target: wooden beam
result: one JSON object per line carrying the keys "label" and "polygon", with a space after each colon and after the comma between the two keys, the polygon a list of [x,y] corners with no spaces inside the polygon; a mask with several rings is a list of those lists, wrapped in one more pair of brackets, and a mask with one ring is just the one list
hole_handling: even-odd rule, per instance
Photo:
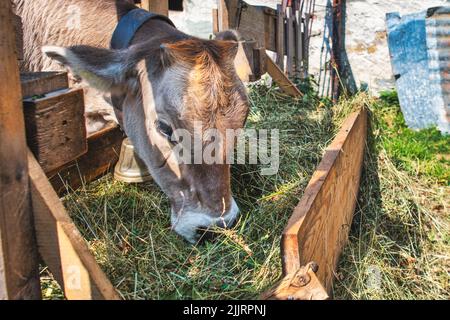
{"label": "wooden beam", "polygon": [[266,65],[266,70],[273,79],[279,86],[282,91],[291,96],[296,97],[300,97],[304,95],[289,79],[285,74],[267,54],[266,55],[265,59]]}
{"label": "wooden beam", "polygon": [[302,13],[300,10],[296,10],[298,11],[295,11],[295,43],[296,41],[295,50],[295,60],[296,58],[295,66],[296,75],[303,79],[307,76],[304,71],[303,58],[304,43],[303,43],[302,20]]}
{"label": "wooden beam", "polygon": [[68,215],[64,207],[33,154],[29,150],[28,155],[28,161],[34,219],[39,253],[53,275],[62,288],[67,299],[81,299],[85,300],[98,299],[116,300],[120,298],[112,285],[95,260],[82,236]]}
{"label": "wooden beam", "polygon": [[26,141],[21,99],[22,100],[16,50],[16,42],[12,18],[11,1],[0,1],[0,120],[0,299],[41,299],[38,266],[38,259],[30,205]]}
{"label": "wooden beam", "polygon": [[212,9],[212,13],[213,29],[213,33],[215,34],[219,32],[219,18],[218,9]]}
{"label": "wooden beam", "polygon": [[363,106],[360,111],[352,114],[347,118],[338,134],[326,151],[324,156],[308,185],[300,202],[295,209],[282,236],[282,252],[283,270],[286,275],[298,270],[300,266],[310,261],[316,261],[319,267],[317,274],[319,280],[325,286],[327,293],[331,291],[334,274],[338,259],[347,240],[356,204],[363,162],[367,127],[367,114]]}
{"label": "wooden beam", "polygon": [[117,125],[102,130],[88,137],[88,152],[79,158],[62,167],[51,172],[47,173],[51,183],[60,196],[68,191],[75,190],[83,185],[96,179],[112,170],[119,158],[122,142],[124,138],[124,134]]}
{"label": "wooden beam", "polygon": [[286,73],[291,79],[294,75],[295,55],[295,50],[296,44],[295,46],[294,23],[295,17],[291,7],[286,8],[286,52],[287,58],[286,69]]}
{"label": "wooden beam", "polygon": [[284,22],[285,15],[281,4],[277,4],[277,18],[276,39],[276,48],[277,58],[276,63],[282,71],[283,69],[284,71],[284,51],[285,21]]}
{"label": "wooden beam", "polygon": [[142,0],[141,3],[141,7],[151,12],[163,15],[168,16],[169,11],[168,0]]}
{"label": "wooden beam", "polygon": [[218,30],[219,32],[227,30],[231,28],[230,22],[230,18],[229,13],[230,5],[232,5],[232,13],[233,11],[234,13],[237,8],[237,3],[239,3],[235,0],[231,2],[224,0],[217,0],[218,22]]}

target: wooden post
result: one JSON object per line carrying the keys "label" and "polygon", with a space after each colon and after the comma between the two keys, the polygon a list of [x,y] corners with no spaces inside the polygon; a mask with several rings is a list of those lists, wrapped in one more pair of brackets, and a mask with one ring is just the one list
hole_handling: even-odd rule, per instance
{"label": "wooden post", "polygon": [[22,109],[22,99],[19,74],[16,51],[16,41],[12,18],[11,1],[0,1],[0,132],[0,299],[41,299],[38,266],[38,261],[30,200],[27,157],[27,149],[25,137],[24,119]]}
{"label": "wooden post", "polygon": [[285,34],[284,29],[285,25],[284,18],[284,12],[280,3],[278,6],[277,4],[277,18],[276,37],[276,41],[277,57],[276,62],[280,69],[284,71],[284,36]]}
{"label": "wooden post", "polygon": [[342,71],[341,51],[343,44],[343,14],[342,9],[344,5],[344,0],[333,0],[332,15],[332,50],[331,65],[332,95],[332,99],[335,104],[339,99],[342,89],[340,78]]}
{"label": "wooden post", "polygon": [[295,18],[291,7],[287,7],[289,8],[286,8],[286,19],[287,23],[286,30],[286,43],[287,59],[286,70],[289,77],[292,77],[294,74],[294,61],[295,49],[294,26],[294,20]]}
{"label": "wooden post", "polygon": [[219,24],[218,17],[219,19],[218,13],[218,9],[212,9],[213,25],[213,33],[215,34],[219,32]]}
{"label": "wooden post", "polygon": [[229,13],[226,1],[224,0],[219,0],[217,1],[218,11],[218,30],[221,31],[227,30],[230,28],[229,17]]}
{"label": "wooden post", "polygon": [[168,16],[169,11],[168,0],[142,0],[141,3],[142,8],[147,10],[151,12],[163,15]]}
{"label": "wooden post", "polygon": [[297,75],[301,78],[305,78],[306,77],[303,63],[303,55],[304,45],[303,41],[302,22],[302,12],[301,10],[297,10],[296,12],[295,10],[295,32],[296,46],[295,50],[296,66],[296,71]]}

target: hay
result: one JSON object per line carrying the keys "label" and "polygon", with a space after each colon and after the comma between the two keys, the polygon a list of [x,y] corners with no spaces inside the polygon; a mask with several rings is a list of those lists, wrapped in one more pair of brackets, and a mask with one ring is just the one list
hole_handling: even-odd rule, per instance
{"label": "hay", "polygon": [[[192,247],[170,230],[167,199],[153,183],[130,185],[118,182],[107,176],[65,197],[65,204],[75,222],[88,241],[92,252],[124,299],[237,299],[256,298],[280,278],[281,263],[279,245],[281,232],[322,156],[324,148],[330,143],[346,116],[356,108],[367,105],[376,119],[391,115],[398,110],[398,106],[388,110],[382,109],[377,101],[363,93],[332,108],[327,101],[320,100],[307,88],[308,94],[299,102],[278,94],[275,88],[256,87],[251,89],[251,112],[247,124],[249,128],[280,128],[280,170],[276,176],[260,176],[258,165],[233,165],[232,170],[233,192],[242,211],[241,217],[233,229],[224,231],[216,230],[218,236],[214,241]],[[444,200],[448,190],[448,184],[442,184],[445,174],[436,178],[417,175],[408,170],[385,150],[386,143],[394,139],[389,130],[376,121],[372,125],[371,143],[367,153],[359,203],[349,242],[341,258],[335,283],[334,297],[339,299],[372,298],[449,298],[449,261],[448,204]],[[44,297],[53,299],[63,297],[47,274],[43,284]],[[391,131],[399,130],[394,126]]]}
{"label": "hay", "polygon": [[302,100],[296,101],[279,94],[275,88],[255,87],[250,90],[251,111],[247,123],[247,128],[280,129],[280,171],[274,176],[261,176],[259,165],[233,165],[232,170],[232,189],[242,213],[237,225],[231,230],[214,230],[218,235],[214,241],[192,247],[170,230],[169,207],[167,199],[154,183],[131,185],[118,182],[107,176],[65,197],[64,202],[70,214],[89,244],[98,261],[123,297],[129,299],[235,299],[254,298],[280,278],[281,274],[279,242],[281,233],[321,157],[324,149],[334,137],[336,129],[333,122],[332,109],[326,102],[319,99],[311,91]]}

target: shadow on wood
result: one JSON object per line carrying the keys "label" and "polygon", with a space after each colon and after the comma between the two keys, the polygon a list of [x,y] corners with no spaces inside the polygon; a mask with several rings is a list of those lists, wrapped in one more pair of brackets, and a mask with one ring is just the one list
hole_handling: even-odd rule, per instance
{"label": "shadow on wood", "polygon": [[120,299],[112,284],[103,272],[90,252],[87,244],[70,218],[60,200],[33,154],[29,150],[28,155],[28,161],[32,203],[38,249],[42,258],[63,290],[67,299],[81,299],[85,300],[96,299]]}
{"label": "shadow on wood", "polygon": [[114,166],[118,160],[120,153],[122,142],[124,138],[124,134],[118,126],[112,126],[96,133],[88,137],[88,150],[86,154],[62,167],[48,173],[47,174],[51,183],[58,194],[61,195],[69,191],[75,190],[83,185],[96,179],[114,169]]}

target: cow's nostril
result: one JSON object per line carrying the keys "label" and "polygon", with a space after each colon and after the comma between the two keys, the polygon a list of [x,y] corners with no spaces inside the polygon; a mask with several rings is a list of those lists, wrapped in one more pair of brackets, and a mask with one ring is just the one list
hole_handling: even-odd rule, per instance
{"label": "cow's nostril", "polygon": [[198,239],[199,239],[198,242],[201,243],[205,241],[211,241],[215,239],[217,235],[217,232],[214,232],[211,228],[205,227],[198,227],[196,231]]}

